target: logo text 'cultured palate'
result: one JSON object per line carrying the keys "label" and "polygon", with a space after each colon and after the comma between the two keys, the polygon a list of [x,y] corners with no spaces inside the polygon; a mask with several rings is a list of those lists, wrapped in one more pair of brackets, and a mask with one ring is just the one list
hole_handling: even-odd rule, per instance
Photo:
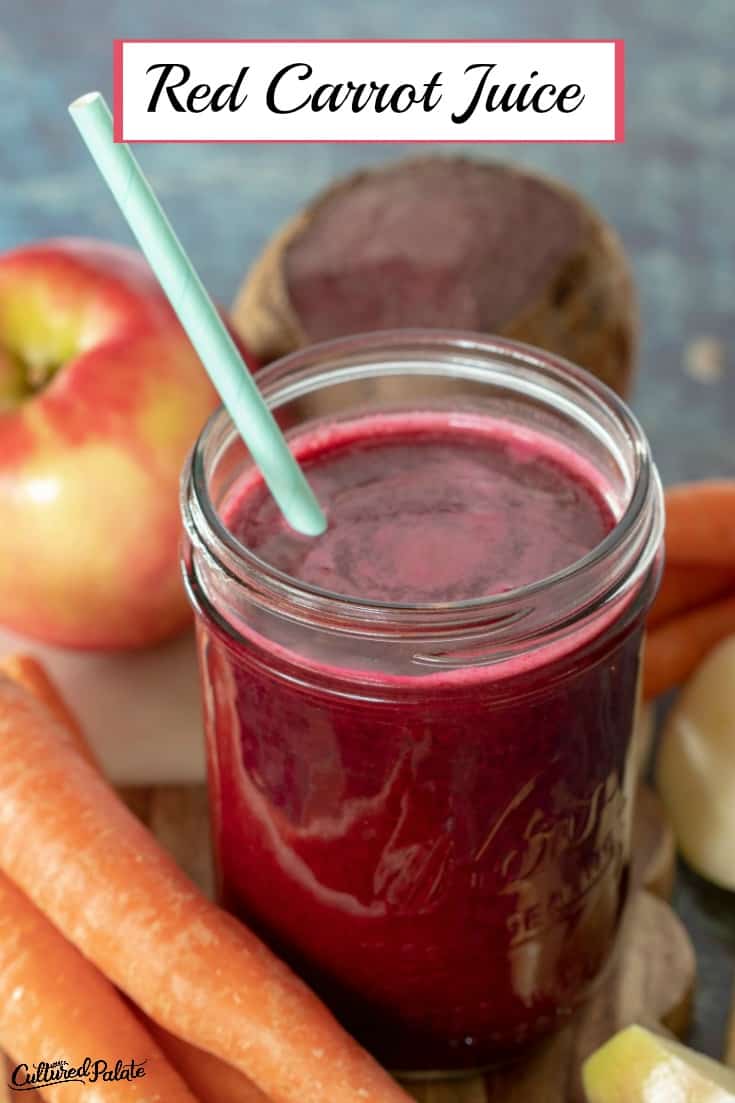
{"label": "logo text 'cultured palate'", "polygon": [[61,1058],[51,1061],[21,1062],[12,1069],[8,1086],[13,1091],[18,1092],[48,1089],[52,1086],[79,1084],[100,1084],[130,1082],[143,1078],[146,1074],[146,1060],[139,1061],[132,1059],[126,1061],[119,1059],[112,1063],[104,1059],[96,1059],[88,1056],[79,1064],[71,1064],[68,1060]]}
{"label": "logo text 'cultured palate'", "polygon": [[123,41],[115,44],[115,119],[117,140],[258,141],[621,141],[623,136],[622,71],[623,44],[619,41],[521,42],[335,42],[193,42]]}

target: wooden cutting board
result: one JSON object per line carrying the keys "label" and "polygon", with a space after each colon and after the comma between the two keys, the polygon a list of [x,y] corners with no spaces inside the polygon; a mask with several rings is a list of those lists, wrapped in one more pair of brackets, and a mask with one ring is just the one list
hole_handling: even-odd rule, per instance
{"label": "wooden cutting board", "polygon": [[[579,1074],[583,1060],[616,1031],[634,1022],[683,1036],[689,1023],[695,979],[695,955],[688,935],[667,902],[673,881],[675,857],[674,841],[657,797],[646,787],[640,787],[634,830],[631,893],[614,959],[593,1000],[564,1032],[545,1045],[532,1059],[502,1071],[463,1080],[407,1083],[406,1088],[418,1103],[585,1103]],[[124,789],[121,793],[132,810],[147,824],[185,870],[210,895],[212,886],[207,800],[204,785]],[[8,1091],[3,1097],[7,1076],[0,1075],[0,1100],[17,1100],[17,1094]],[[24,1093],[25,1103],[34,1103],[39,1098],[35,1092]]]}

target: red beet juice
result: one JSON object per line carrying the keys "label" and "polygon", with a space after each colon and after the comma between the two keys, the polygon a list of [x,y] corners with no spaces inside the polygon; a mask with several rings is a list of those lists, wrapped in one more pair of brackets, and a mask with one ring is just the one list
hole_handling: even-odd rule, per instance
{"label": "red beet juice", "polygon": [[[292,432],[292,445],[327,516],[328,531],[314,540],[290,530],[252,465],[232,466],[215,507],[228,550],[221,557],[225,579],[207,585],[205,568],[197,570],[198,525],[186,575],[198,614],[215,850],[221,897],[311,984],[350,1031],[388,1067],[403,1071],[471,1069],[505,1058],[564,1021],[586,996],[611,951],[624,898],[630,818],[629,756],[643,619],[653,583],[654,566],[615,594],[569,612],[569,585],[614,541],[627,505],[611,471],[542,423],[444,402],[312,420]],[[240,550],[250,573],[233,584],[226,560]],[[546,599],[545,631],[534,622]]]}

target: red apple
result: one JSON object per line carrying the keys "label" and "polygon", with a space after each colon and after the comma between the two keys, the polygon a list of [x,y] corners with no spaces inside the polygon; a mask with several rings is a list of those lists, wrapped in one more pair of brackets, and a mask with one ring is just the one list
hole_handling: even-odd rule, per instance
{"label": "red apple", "polygon": [[0,257],[0,623],[9,629],[53,644],[78,648],[128,648],[155,644],[177,633],[190,618],[178,566],[178,481],[182,465],[200,427],[219,401],[196,354],[144,259],[132,249],[90,240],[62,239],[22,248]]}

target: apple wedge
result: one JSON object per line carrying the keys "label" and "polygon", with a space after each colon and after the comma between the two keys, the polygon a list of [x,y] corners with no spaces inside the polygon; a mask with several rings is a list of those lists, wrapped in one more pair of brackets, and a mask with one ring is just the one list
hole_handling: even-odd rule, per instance
{"label": "apple wedge", "polygon": [[680,850],[687,861],[699,874],[725,889],[735,890],[735,635],[721,643],[704,659],[681,692],[670,712],[663,730],[656,769],[657,786],[675,832]]}
{"label": "apple wedge", "polygon": [[620,1032],[588,1058],[583,1067],[583,1082],[588,1103],[733,1103],[735,1099],[735,1071],[676,1042],[635,1025]]}

